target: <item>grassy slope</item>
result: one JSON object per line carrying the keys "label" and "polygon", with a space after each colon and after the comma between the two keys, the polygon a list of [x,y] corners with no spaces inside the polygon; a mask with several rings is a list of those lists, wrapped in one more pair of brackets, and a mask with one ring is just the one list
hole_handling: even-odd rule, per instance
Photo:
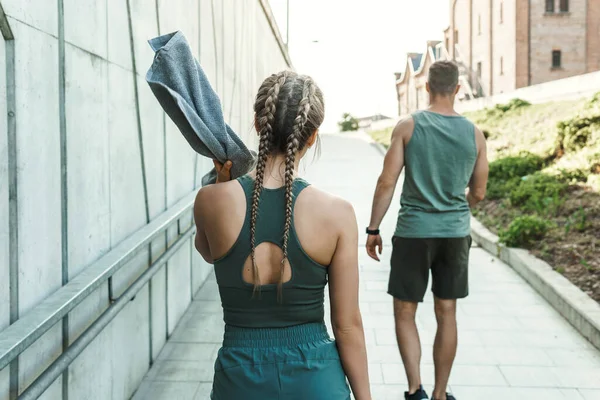
{"label": "grassy slope", "polygon": [[[558,133],[557,124],[561,121],[575,117],[579,112],[585,112],[590,99],[585,100],[553,102],[525,107],[506,113],[499,117],[488,117],[486,110],[465,114],[469,118],[490,135],[488,139],[488,148],[490,161],[509,155],[516,155],[523,151],[528,151],[546,158],[551,156],[556,151]],[[591,160],[594,155],[600,155],[600,132],[596,132],[595,137],[581,150],[568,152],[550,164],[549,169],[555,169],[576,170],[580,169],[589,170],[591,166]]]}

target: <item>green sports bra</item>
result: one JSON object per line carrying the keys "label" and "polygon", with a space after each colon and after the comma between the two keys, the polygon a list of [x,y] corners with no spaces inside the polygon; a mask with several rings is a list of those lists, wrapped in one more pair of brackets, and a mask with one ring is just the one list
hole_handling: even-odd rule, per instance
{"label": "green sports bra", "polygon": [[[296,233],[293,219],[288,241],[288,258],[291,269],[291,279],[283,284],[283,298],[278,300],[277,284],[262,285],[260,291],[253,295],[253,285],[243,280],[243,270],[246,259],[251,255],[250,230],[251,205],[254,180],[248,176],[237,178],[244,191],[247,203],[245,220],[238,238],[227,254],[214,262],[214,267],[224,313],[224,320],[226,324],[239,327],[258,328],[286,327],[314,322],[322,322],[324,318],[324,289],[327,283],[327,267],[319,264],[309,257],[302,248]],[[262,189],[255,234],[256,247],[268,241],[282,248],[285,218],[285,187],[275,189]],[[308,187],[309,183],[301,179],[296,179],[293,184],[293,209],[296,200],[301,191]]]}

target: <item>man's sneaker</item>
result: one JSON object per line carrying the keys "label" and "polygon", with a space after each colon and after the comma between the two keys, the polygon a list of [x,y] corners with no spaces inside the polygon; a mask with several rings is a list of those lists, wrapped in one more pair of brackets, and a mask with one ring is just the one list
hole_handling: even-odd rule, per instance
{"label": "man's sneaker", "polygon": [[[448,393],[446,393],[446,400],[456,400],[456,398],[452,395]],[[433,397],[431,400],[435,400]]]}
{"label": "man's sneaker", "polygon": [[421,384],[418,390],[414,393],[413,394],[409,394],[409,392],[405,392],[405,400],[425,400],[429,399]]}

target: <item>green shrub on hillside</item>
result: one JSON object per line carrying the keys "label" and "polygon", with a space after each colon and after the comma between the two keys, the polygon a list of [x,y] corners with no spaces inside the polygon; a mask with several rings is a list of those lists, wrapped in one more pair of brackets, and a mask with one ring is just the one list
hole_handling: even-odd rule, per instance
{"label": "green shrub on hillside", "polygon": [[600,92],[598,92],[589,100],[588,104],[588,108],[594,107],[598,105],[600,105]]}
{"label": "green shrub on hillside", "polygon": [[540,214],[555,214],[564,202],[561,196],[569,186],[557,176],[540,173],[536,173],[523,179],[521,183],[510,192],[509,197],[511,204],[522,209]]}
{"label": "green shrub on hillside", "polygon": [[568,170],[562,169],[558,175],[558,179],[567,184],[573,184],[586,182],[590,173],[591,172],[582,169]]}
{"label": "green shrub on hillside", "polygon": [[489,176],[491,180],[507,181],[511,179],[524,177],[540,170],[544,165],[544,160],[539,156],[527,152],[523,152],[518,156],[512,156],[499,159],[490,163]]}
{"label": "green shrub on hillside", "polygon": [[576,151],[581,149],[587,145],[591,138],[595,130],[600,130],[600,114],[598,115],[579,115],[573,118],[559,122],[557,125],[558,134],[557,138],[558,144],[558,148],[563,151]]}
{"label": "green shrub on hillside", "polygon": [[526,107],[532,105],[527,101],[520,99],[516,98],[511,100],[505,104],[497,104],[492,108],[486,110],[486,115],[491,118],[503,116],[504,114],[521,108]]}
{"label": "green shrub on hillside", "polygon": [[513,220],[506,230],[501,230],[499,233],[499,239],[501,243],[511,247],[518,247],[529,248],[535,241],[540,240],[544,237],[551,226],[551,224],[542,218],[535,216],[522,216]]}
{"label": "green shrub on hillside", "polygon": [[545,163],[541,157],[528,153],[521,153],[520,156],[505,157],[497,160],[490,163],[489,180],[487,195],[488,199],[498,199],[506,197],[521,184],[522,177],[532,174],[540,170]]}

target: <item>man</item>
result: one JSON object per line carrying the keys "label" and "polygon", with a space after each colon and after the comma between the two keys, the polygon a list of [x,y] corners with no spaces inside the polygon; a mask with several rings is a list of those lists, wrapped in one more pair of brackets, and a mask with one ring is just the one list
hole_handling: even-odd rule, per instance
{"label": "man", "polygon": [[396,334],[410,389],[404,394],[407,400],[429,399],[421,384],[420,370],[421,346],[415,320],[417,306],[424,298],[431,270],[437,328],[433,352],[435,368],[435,384],[432,400],[456,400],[446,390],[457,347],[456,301],[468,295],[468,262],[471,243],[470,230],[470,209],[485,197],[488,174],[488,165],[485,139],[483,133],[469,121],[454,110],[455,97],[459,89],[457,67],[453,62],[439,61],[430,66],[427,87],[430,97],[429,108],[400,121],[393,131],[391,142],[375,192],[366,248],[369,256],[378,261],[382,250],[382,241],[378,228],[390,205],[398,179],[404,168],[405,174],[399,215],[393,243],[388,293],[393,296]]}

